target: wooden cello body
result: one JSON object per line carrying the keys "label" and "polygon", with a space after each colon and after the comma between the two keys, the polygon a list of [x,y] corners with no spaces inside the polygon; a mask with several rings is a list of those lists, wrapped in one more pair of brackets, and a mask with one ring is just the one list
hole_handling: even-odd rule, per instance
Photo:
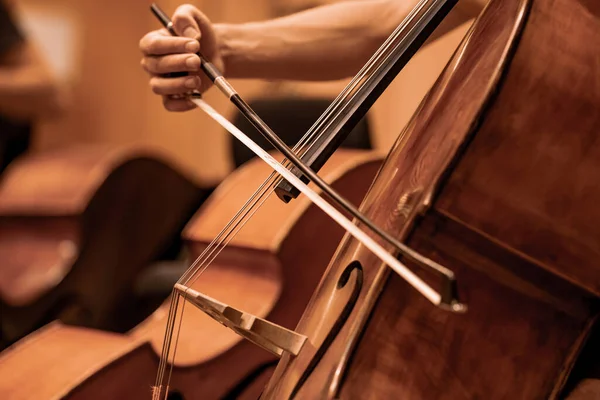
{"label": "wooden cello body", "polygon": [[[461,299],[468,305],[467,313],[457,314],[435,307],[355,240],[345,237],[296,329],[309,340],[296,357],[284,355],[260,399],[549,399],[567,397],[564,387],[597,318],[600,283],[600,3],[589,0],[492,0],[481,14],[393,148],[360,208],[363,213],[415,250],[455,272]],[[434,285],[435,278],[408,260],[405,264]],[[600,398],[600,391],[589,386],[584,399]],[[349,269],[353,274],[340,283]]]}
{"label": "wooden cello body", "polygon": [[158,151],[133,146],[116,148],[99,145],[72,146],[66,149],[24,156],[11,164],[4,173],[0,187],[0,315],[1,337],[4,344],[11,343],[47,323],[59,318],[67,323],[103,329],[119,329],[123,312],[122,302],[132,290],[132,284],[137,274],[164,253],[178,236],[182,228],[198,206],[203,196],[203,191]]}
{"label": "wooden cello body", "polygon": [[[286,205],[272,194],[262,207],[192,287],[292,329],[296,324],[336,247],[343,235],[343,230],[303,197]],[[58,322],[52,323],[18,342],[0,354],[0,397],[7,400],[42,399],[149,399],[156,377],[169,306],[168,301],[148,318],[125,335],[67,326]],[[171,399],[216,399],[231,398],[256,399],[278,360],[274,355],[256,347],[220,325],[200,311],[188,305],[178,345],[181,357],[176,358],[171,383]],[[224,226],[270,172],[269,167],[260,160],[256,159],[239,168],[216,189],[185,228],[183,235],[192,262]],[[382,162],[381,154],[356,150],[342,150],[323,167],[323,177],[334,187],[358,205]],[[26,384],[30,377],[41,373],[46,377],[36,386]],[[315,240],[321,243],[317,250],[312,245]]]}

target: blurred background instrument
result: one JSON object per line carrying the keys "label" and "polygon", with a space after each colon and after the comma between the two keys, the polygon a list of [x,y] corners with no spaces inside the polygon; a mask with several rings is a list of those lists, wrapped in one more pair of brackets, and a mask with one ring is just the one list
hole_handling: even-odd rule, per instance
{"label": "blurred background instrument", "polygon": [[4,345],[10,344],[32,331],[56,319],[75,325],[118,331],[131,328],[131,321],[141,318],[133,307],[136,303],[132,297],[133,285],[138,273],[156,261],[177,255],[177,236],[207,194],[158,154],[139,148],[110,148],[99,146],[74,146],[64,149],[20,157],[7,168],[0,184],[0,298],[0,334]]}
{"label": "blurred background instrument", "polygon": [[[242,307],[290,328],[296,324],[337,245],[344,234],[343,230],[304,197],[286,205],[272,195],[216,260],[216,266],[206,271],[195,287],[211,295]],[[156,376],[168,310],[168,301],[137,326],[123,335],[69,326],[56,322],[37,331],[0,354],[0,392],[11,398],[59,398],[80,399],[111,398],[146,399]],[[174,391],[172,396],[182,396],[187,399],[253,398],[258,396],[276,361],[276,356],[245,341],[200,312],[191,309],[179,342],[182,353],[173,371]],[[246,163],[220,185],[187,225],[182,235],[190,260],[195,259],[268,174],[270,168],[259,159]],[[382,155],[366,150],[339,150],[323,168],[324,179],[355,203],[360,202],[382,161]],[[168,278],[170,268],[163,264],[161,272],[147,275],[139,291],[147,294],[171,290],[174,281]],[[49,370],[54,369],[53,378],[42,385],[26,385],[27,378]],[[174,277],[179,278],[181,270],[172,265]]]}
{"label": "blurred background instrument", "polygon": [[[0,397],[9,399],[50,398],[148,398],[155,376],[168,307],[163,304],[171,292],[172,285],[254,187],[266,170],[248,151],[202,113],[170,114],[162,109],[139,67],[138,38],[157,25],[144,4],[111,0],[103,3],[73,0],[9,0],[20,33],[44,60],[59,89],[54,96],[37,97],[55,105],[16,124],[20,133],[7,142],[0,184],[0,314],[2,346],[13,345],[0,354]],[[249,225],[194,287],[293,330],[344,233],[323,214],[300,198],[285,206],[275,198],[268,211]],[[450,59],[474,20],[464,1],[443,21],[458,21],[457,28],[426,43],[401,72],[344,143],[323,173],[334,187],[358,204],[367,190],[383,157],[393,147],[397,157],[410,135],[403,129]],[[223,328],[195,309],[181,340],[180,355],[174,369],[172,398],[256,398],[273,372],[276,358]],[[348,81],[322,82],[235,81],[235,86],[259,114],[287,144],[295,144]],[[401,335],[407,346],[399,350],[398,341],[381,342],[398,332],[390,324],[405,313],[387,288],[381,300],[394,304],[375,314],[366,332],[381,357],[392,354],[381,369],[350,369],[350,377],[366,373],[372,383],[381,383],[382,397],[399,390],[387,374],[394,375],[401,364],[388,365],[424,339]],[[280,16],[329,2],[304,0],[200,0],[193,2],[215,21],[243,22]],[[209,91],[204,98],[266,148],[270,148],[219,92]],[[597,21],[597,9],[582,0],[573,0],[573,8],[582,21]],[[400,281],[386,284],[410,297]],[[165,0],[160,5],[171,11],[181,2]],[[436,134],[447,133],[452,117]],[[364,340],[359,346],[360,358],[365,355]],[[366,358],[365,364],[374,365],[380,361]],[[404,132],[396,148],[397,132]],[[27,385],[36,376],[37,386]],[[559,287],[573,288],[561,281]],[[0,133],[8,132],[0,123]]]}

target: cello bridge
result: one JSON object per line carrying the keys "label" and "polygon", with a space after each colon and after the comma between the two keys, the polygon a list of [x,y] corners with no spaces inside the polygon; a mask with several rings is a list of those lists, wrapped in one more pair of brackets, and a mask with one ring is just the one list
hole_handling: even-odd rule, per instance
{"label": "cello bridge", "polygon": [[277,356],[280,358],[285,351],[295,356],[299,353],[307,339],[305,336],[256,316],[228,305],[186,286],[177,283],[174,288],[178,292],[189,302],[198,308],[218,322],[250,341]]}

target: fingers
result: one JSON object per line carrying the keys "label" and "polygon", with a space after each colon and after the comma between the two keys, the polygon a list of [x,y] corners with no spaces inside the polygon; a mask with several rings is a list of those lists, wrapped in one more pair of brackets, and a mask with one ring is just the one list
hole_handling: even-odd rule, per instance
{"label": "fingers", "polygon": [[198,41],[183,37],[171,36],[165,29],[157,31],[153,31],[145,35],[139,42],[139,48],[145,56],[159,56],[172,54],[195,53],[199,51],[200,45]]}
{"label": "fingers", "polygon": [[201,28],[199,21],[206,18],[197,8],[188,4],[186,4],[178,7],[173,15],[172,21],[173,23],[173,27],[177,35],[198,40],[201,40]]}
{"label": "fingers", "polygon": [[150,85],[154,93],[160,95],[175,95],[184,94],[194,90],[200,90],[202,87],[202,83],[200,77],[196,76],[190,76],[174,78],[165,78],[154,76],[150,81]]}
{"label": "fingers", "polygon": [[176,33],[180,36],[193,38],[201,42],[201,52],[210,59],[215,54],[217,39],[210,20],[201,12],[195,7],[188,4],[178,7],[173,16],[173,27]]}
{"label": "fingers", "polygon": [[196,54],[176,54],[175,55],[156,57],[146,57],[142,59],[142,66],[149,74],[156,75],[161,75],[178,72],[195,72],[200,70],[201,60]]}
{"label": "fingers", "polygon": [[163,104],[165,108],[169,111],[176,112],[183,112],[188,111],[193,109],[197,106],[190,101],[186,99],[174,99],[164,95],[163,100]]}
{"label": "fingers", "polygon": [[[151,77],[150,85],[154,93],[162,96],[165,109],[176,112],[189,111],[197,106],[185,97],[192,91],[205,92],[211,85],[211,80],[199,78],[200,65],[200,57],[196,54],[201,50],[209,59],[216,54],[216,38],[210,22],[198,9],[190,5],[183,5],[178,8],[172,17],[173,29],[178,36],[173,36],[165,29],[154,31],[147,34],[140,40],[139,47],[143,54],[142,66]],[[166,77],[167,75],[188,72],[189,76]]]}

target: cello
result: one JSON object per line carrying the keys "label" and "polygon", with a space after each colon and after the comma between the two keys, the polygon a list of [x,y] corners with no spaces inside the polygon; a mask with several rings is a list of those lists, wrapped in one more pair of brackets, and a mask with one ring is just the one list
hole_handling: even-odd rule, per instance
{"label": "cello", "polygon": [[[567,383],[575,365],[585,358],[584,348],[598,317],[600,234],[600,188],[597,184],[600,147],[597,134],[600,129],[600,5],[590,0],[490,0],[387,157],[360,208],[362,215],[402,242],[402,247],[378,233],[377,240],[422,280],[434,285],[440,281],[430,266],[438,264],[452,271],[445,276],[455,278],[457,293],[441,292],[426,298],[395,269],[349,232],[341,243],[294,332],[277,330],[288,339],[275,339],[284,352],[260,399],[346,399],[363,398],[442,399],[599,398],[599,385],[587,380],[586,389],[569,392]],[[242,320],[184,283],[177,288],[184,303],[191,303],[254,342],[263,344],[267,336],[245,327]],[[155,398],[167,398],[170,385],[165,363],[159,372]],[[300,162],[293,162],[307,180],[314,181]],[[167,328],[167,341],[178,334],[172,323]],[[174,352],[167,344],[164,352],[170,360]],[[433,5],[443,2],[432,0],[421,3]]]}
{"label": "cello", "polygon": [[[155,377],[169,305],[167,302],[134,328],[123,334],[66,325],[59,321],[53,322],[27,336],[0,353],[0,397],[7,400],[36,399],[147,399]],[[193,287],[250,309],[260,316],[292,328],[297,322],[334,249],[344,232],[304,198],[287,205],[273,197],[265,201],[265,208],[257,212],[215,261],[219,267],[211,269]],[[198,311],[192,317],[182,333],[180,346],[185,349],[186,356],[178,359],[174,366],[173,376],[177,391],[172,393],[173,398],[182,397],[189,399],[257,398],[278,357],[243,340]],[[221,183],[187,224],[181,235],[192,260],[205,249],[222,226],[239,208],[269,171],[259,159],[244,164]],[[339,150],[323,168],[323,176],[331,185],[357,204],[367,190],[382,160],[382,155],[376,152],[360,150]],[[311,248],[312,239],[320,240],[321,245],[317,251]],[[32,375],[42,377],[35,386],[28,383]]]}
{"label": "cello", "polygon": [[204,191],[171,160],[156,149],[136,146],[79,145],[57,150],[24,155],[9,165],[0,184],[0,259],[0,349],[53,320],[60,319],[65,323],[118,331],[130,322],[121,303],[130,295],[135,277],[170,248],[185,223],[205,196]]}

